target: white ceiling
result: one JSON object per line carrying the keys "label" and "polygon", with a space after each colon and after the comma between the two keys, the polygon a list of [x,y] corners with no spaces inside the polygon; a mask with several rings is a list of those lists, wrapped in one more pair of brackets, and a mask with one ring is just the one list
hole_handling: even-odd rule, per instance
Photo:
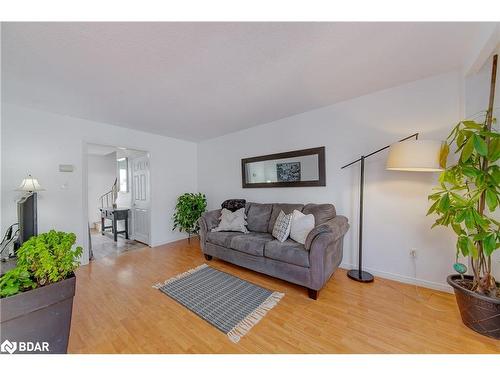
{"label": "white ceiling", "polygon": [[279,119],[347,99],[462,67],[482,25],[478,23],[2,23],[2,92],[4,101],[58,113],[184,139],[199,141]]}

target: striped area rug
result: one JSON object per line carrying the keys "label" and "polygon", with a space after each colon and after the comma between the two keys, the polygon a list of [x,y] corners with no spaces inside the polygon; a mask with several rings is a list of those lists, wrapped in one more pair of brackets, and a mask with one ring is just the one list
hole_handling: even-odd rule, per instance
{"label": "striped area rug", "polygon": [[236,343],[276,305],[285,294],[274,292],[203,264],[200,266],[178,275],[162,283],[153,286],[158,289],[202,318],[226,334],[231,341]]}

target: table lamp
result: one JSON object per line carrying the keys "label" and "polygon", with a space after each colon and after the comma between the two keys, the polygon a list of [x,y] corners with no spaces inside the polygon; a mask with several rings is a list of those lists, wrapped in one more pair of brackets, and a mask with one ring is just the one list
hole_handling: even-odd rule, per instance
{"label": "table lamp", "polygon": [[31,193],[32,193],[45,190],[40,185],[37,179],[33,178],[31,174],[28,174],[28,177],[24,179],[20,185],[16,190],[21,191],[25,191]]}

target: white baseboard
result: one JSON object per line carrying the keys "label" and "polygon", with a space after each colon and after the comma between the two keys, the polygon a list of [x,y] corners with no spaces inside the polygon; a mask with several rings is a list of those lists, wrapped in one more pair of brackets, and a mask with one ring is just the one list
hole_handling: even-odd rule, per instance
{"label": "white baseboard", "polygon": [[[182,240],[188,239],[188,235],[187,235],[182,234],[177,237],[166,241],[162,241],[153,243],[150,244],[150,247],[156,247],[179,241]],[[197,234],[196,236],[191,236],[191,239],[196,238],[197,238]]]}
{"label": "white baseboard", "polygon": [[[453,293],[453,289],[448,285],[420,279],[412,277],[381,271],[369,268],[363,267],[364,270],[371,273],[375,276],[387,279],[396,281],[407,284],[415,285],[435,290],[444,291],[444,292]],[[352,269],[357,267],[351,264],[345,263],[341,263],[339,267],[348,270]]]}

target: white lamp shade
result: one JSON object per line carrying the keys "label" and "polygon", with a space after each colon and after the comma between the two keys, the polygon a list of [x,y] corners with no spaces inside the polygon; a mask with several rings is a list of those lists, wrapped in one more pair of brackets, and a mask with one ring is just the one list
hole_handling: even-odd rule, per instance
{"label": "white lamp shade", "polygon": [[439,161],[439,157],[442,143],[440,141],[428,140],[409,140],[396,143],[390,146],[386,167],[387,170],[406,171],[429,172],[439,172],[443,170],[440,165]]}
{"label": "white lamp shade", "polygon": [[34,192],[38,191],[42,191],[44,190],[40,185],[37,179],[32,177],[30,174],[27,178],[25,178],[17,189],[17,190],[24,191]]}

